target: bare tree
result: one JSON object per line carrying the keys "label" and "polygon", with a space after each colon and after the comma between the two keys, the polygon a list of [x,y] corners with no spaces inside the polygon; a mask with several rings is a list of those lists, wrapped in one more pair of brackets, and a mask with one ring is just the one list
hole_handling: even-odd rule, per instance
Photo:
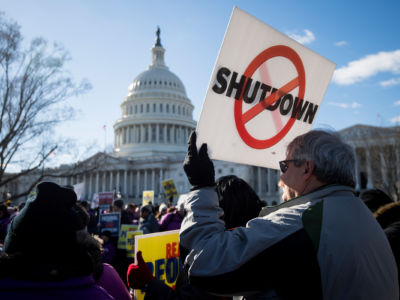
{"label": "bare tree", "polygon": [[[28,47],[24,47],[19,25],[12,21],[6,19],[3,13],[0,13],[0,188],[11,182],[45,168],[45,163],[53,152],[60,149],[59,141],[54,141],[51,134],[55,127],[62,122],[73,117],[74,110],[65,102],[69,97],[78,95],[89,89],[90,85],[84,81],[78,84],[74,82],[65,65],[70,59],[68,52],[57,44],[49,45],[46,40],[39,38],[33,39]],[[10,166],[17,166],[20,172],[9,174]]]}

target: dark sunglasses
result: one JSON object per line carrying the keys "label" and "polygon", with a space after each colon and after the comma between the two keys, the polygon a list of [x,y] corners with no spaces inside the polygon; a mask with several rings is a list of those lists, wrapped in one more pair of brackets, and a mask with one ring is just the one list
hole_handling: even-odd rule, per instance
{"label": "dark sunglasses", "polygon": [[279,164],[281,172],[284,173],[286,172],[289,166],[288,163],[291,162],[301,162],[301,160],[295,159],[290,159],[292,160],[287,160],[279,161]]}

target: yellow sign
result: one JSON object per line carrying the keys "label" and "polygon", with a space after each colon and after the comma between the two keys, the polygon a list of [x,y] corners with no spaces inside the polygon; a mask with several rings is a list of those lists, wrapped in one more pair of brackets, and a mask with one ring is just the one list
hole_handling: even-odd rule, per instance
{"label": "yellow sign", "polygon": [[178,195],[177,190],[175,186],[174,181],[171,179],[167,179],[169,180],[162,181],[162,185],[167,198],[173,197],[177,197]]}
{"label": "yellow sign", "polygon": [[136,236],[141,235],[144,233],[141,231],[130,231],[128,232],[127,233],[127,238],[126,245],[127,257],[134,258],[135,258],[135,240]]}
{"label": "yellow sign", "polygon": [[127,249],[127,244],[126,246],[127,238],[127,233],[133,231],[137,231],[138,229],[138,225],[126,224],[121,224],[118,242],[117,247],[119,249]]}
{"label": "yellow sign", "polygon": [[[179,230],[171,230],[173,231],[168,231],[150,234],[141,235],[135,237],[135,251],[142,251],[143,258],[149,267],[153,275],[158,279],[162,281],[170,287],[174,287],[181,264],[179,257]],[[136,290],[136,295],[137,299],[144,299],[144,293],[140,290]],[[136,258],[135,261],[137,265]]]}
{"label": "yellow sign", "polygon": [[154,203],[154,191],[153,190],[149,191],[143,191],[143,196],[142,205],[144,206],[150,203],[150,201],[153,205]]}

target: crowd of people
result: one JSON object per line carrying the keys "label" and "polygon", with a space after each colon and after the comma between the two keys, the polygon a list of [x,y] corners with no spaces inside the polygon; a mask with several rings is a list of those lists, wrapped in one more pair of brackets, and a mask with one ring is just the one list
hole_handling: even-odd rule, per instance
{"label": "crowd of people", "polygon": [[180,229],[180,257],[182,265],[174,291],[155,277],[145,262],[146,253],[137,253],[137,264],[127,257],[126,250],[117,248],[117,237],[99,227],[99,210],[90,209],[87,202],[78,200],[73,189],[50,182],[42,182],[37,186],[36,196],[17,209],[5,203],[0,203],[0,299],[132,299],[129,288],[145,290],[145,299],[224,299],[238,297],[245,299],[399,299],[399,280],[398,273],[399,259],[400,205],[381,190],[373,189],[356,196],[354,176],[355,162],[353,150],[333,132],[313,130],[296,138],[288,145],[285,160],[279,162],[281,173],[279,185],[282,190],[282,204],[266,207],[247,182],[231,174],[215,180],[214,164],[208,156],[206,143],[197,150],[195,133],[191,134],[183,167],[192,188],[186,198],[173,206],[171,200],[154,207],[151,203],[140,207],[117,198],[112,205],[110,212],[120,212],[120,224],[135,224],[143,234]]}

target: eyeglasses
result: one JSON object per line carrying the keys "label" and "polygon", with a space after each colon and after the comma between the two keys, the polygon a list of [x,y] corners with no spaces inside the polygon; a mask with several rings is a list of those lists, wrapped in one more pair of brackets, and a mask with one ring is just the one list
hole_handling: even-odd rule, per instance
{"label": "eyeglasses", "polygon": [[302,162],[302,160],[294,159],[290,159],[292,160],[284,160],[279,162],[280,169],[282,173],[285,173],[287,170],[289,166],[288,163],[291,162]]}

